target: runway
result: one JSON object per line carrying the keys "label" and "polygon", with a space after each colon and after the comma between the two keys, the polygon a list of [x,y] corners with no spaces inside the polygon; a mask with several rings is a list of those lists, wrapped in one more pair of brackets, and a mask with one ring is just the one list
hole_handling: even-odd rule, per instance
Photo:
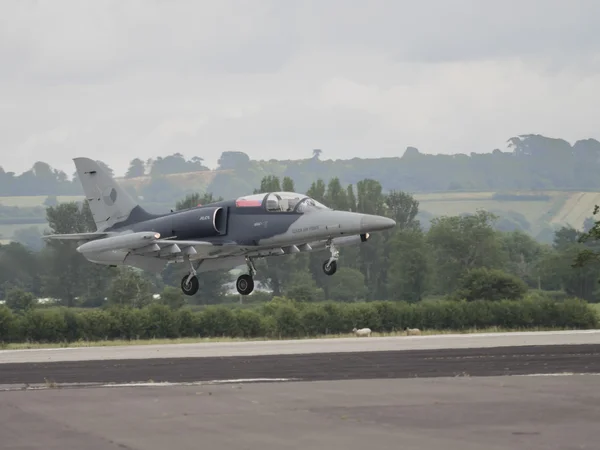
{"label": "runway", "polygon": [[0,393],[0,442],[3,450],[43,449],[48,450],[147,450],[215,448],[254,450],[309,449],[348,450],[381,449],[428,450],[554,450],[597,449],[600,417],[600,377],[584,375],[564,377],[508,377],[359,380],[235,385],[64,390],[18,391]]}
{"label": "runway", "polygon": [[286,355],[384,351],[459,349],[558,345],[600,344],[600,330],[576,330],[568,331],[491,333],[471,334],[446,334],[422,336],[411,336],[356,338],[283,340],[228,342],[204,342],[188,344],[172,344],[40,349],[20,350],[0,350],[0,364],[19,363],[74,361],[150,359],[159,358],[188,358],[246,356]]}
{"label": "runway", "polygon": [[600,344],[558,345],[387,351],[376,351],[245,356],[135,359],[121,359],[40,362],[26,363],[5,363],[0,366],[0,389],[19,389],[26,385],[44,385],[57,383],[63,385],[93,384],[101,386],[110,383],[159,382],[181,383],[248,379],[305,381],[396,378],[546,374],[566,372],[573,373],[600,373]]}
{"label": "runway", "polygon": [[432,450],[597,449],[600,393],[600,331],[437,336],[172,345],[12,351],[0,351],[0,441],[3,449],[161,450],[171,448],[196,450],[199,446],[246,450],[295,449],[327,449],[362,450],[366,448]]}

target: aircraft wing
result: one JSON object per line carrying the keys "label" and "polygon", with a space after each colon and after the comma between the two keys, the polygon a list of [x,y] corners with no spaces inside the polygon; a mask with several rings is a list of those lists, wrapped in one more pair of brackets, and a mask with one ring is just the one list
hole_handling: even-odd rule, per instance
{"label": "aircraft wing", "polygon": [[254,247],[243,246],[232,243],[223,243],[216,244],[204,241],[167,239],[158,239],[151,242],[147,247],[133,250],[133,253],[146,256],[155,256],[167,259],[180,256],[187,255],[192,256],[196,259],[215,258],[227,256],[237,256],[244,255]]}
{"label": "aircraft wing", "polygon": [[87,233],[60,234],[46,235],[42,237],[45,240],[92,240],[107,237],[111,234],[110,233],[104,232],[91,232]]}

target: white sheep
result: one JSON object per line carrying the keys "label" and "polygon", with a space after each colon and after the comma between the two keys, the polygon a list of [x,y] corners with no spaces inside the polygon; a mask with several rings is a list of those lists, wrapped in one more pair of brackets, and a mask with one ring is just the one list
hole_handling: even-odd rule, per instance
{"label": "white sheep", "polygon": [[414,335],[421,335],[421,333],[420,329],[416,328],[411,329],[411,328],[406,327],[405,331],[407,336]]}
{"label": "white sheep", "polygon": [[372,332],[370,328],[365,328],[359,329],[355,328],[351,331],[358,337],[362,336],[366,336],[370,337]]}

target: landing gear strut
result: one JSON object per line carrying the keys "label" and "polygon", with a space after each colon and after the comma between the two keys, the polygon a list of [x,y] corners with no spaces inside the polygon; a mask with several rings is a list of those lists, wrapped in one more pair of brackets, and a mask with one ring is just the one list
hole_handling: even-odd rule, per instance
{"label": "landing gear strut", "polygon": [[[193,263],[188,259],[190,266],[190,273],[184,276],[181,282],[181,288],[184,294],[191,296],[197,293],[199,286],[199,282],[197,276],[197,267],[194,267]],[[201,264],[201,260],[198,266]]]}
{"label": "landing gear strut", "polygon": [[323,270],[326,275],[330,276],[334,274],[337,270],[337,261],[339,258],[339,252],[332,241],[330,239],[326,245],[326,247],[330,249],[331,254],[330,258],[323,263]]}
{"label": "landing gear strut", "polygon": [[254,282],[253,278],[256,274],[256,269],[254,263],[250,257],[246,257],[246,263],[248,267],[249,274],[244,274],[239,276],[236,282],[236,288],[239,294],[244,295],[249,295],[253,291],[254,287]]}

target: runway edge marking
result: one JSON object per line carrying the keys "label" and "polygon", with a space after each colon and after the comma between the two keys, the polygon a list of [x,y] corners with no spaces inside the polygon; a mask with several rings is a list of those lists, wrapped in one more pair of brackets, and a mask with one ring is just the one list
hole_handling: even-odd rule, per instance
{"label": "runway edge marking", "polygon": [[213,380],[190,382],[141,382],[119,383],[55,383],[51,386],[42,383],[30,384],[17,383],[13,384],[0,385],[0,391],[46,390],[59,389],[98,388],[135,387],[172,387],[195,386],[202,386],[230,384],[267,383],[302,381],[302,378],[244,378],[242,379],[231,379]]}

